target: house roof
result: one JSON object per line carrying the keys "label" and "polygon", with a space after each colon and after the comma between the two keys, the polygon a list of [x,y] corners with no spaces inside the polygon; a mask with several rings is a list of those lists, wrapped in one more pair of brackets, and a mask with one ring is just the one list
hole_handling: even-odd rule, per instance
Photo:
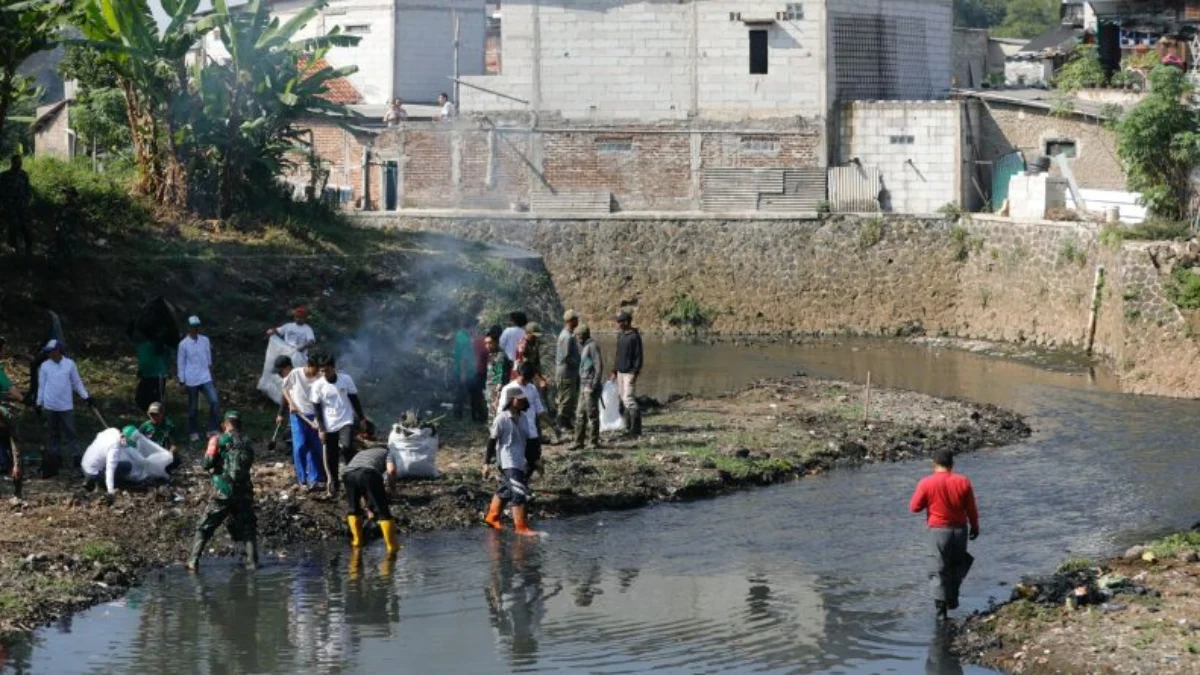
{"label": "house roof", "polygon": [[32,124],[32,129],[35,133],[41,130],[45,126],[53,121],[62,110],[72,102],[71,99],[65,99],[52,104],[38,108],[37,112],[37,116]]}
{"label": "house roof", "polygon": [[1056,52],[1069,52],[1083,37],[1082,29],[1067,25],[1058,25],[1050,29],[1045,33],[1029,42],[1020,50],[1020,54],[1039,53],[1047,51]]}
{"label": "house roof", "polygon": [[[975,98],[985,101],[1006,104],[1048,112],[1054,110],[1056,94],[1053,90],[1030,88],[1022,89],[954,89],[953,93],[964,97]],[[1070,97],[1073,104],[1073,115],[1101,120],[1108,119],[1109,115],[1103,103],[1081,100],[1075,97]]]}
{"label": "house roof", "polygon": [[[345,77],[337,77],[326,82],[326,93],[320,97],[334,104],[348,105],[356,104],[362,101],[362,96],[352,84]],[[304,71],[305,76],[314,73],[332,66],[323,58],[316,60],[310,64],[305,64],[306,58],[302,56],[300,66]]]}

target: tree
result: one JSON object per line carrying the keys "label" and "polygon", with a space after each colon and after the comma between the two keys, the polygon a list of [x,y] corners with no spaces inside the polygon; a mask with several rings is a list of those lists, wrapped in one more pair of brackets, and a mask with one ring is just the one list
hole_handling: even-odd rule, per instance
{"label": "tree", "polygon": [[954,13],[956,26],[971,28],[989,29],[1000,25],[1004,20],[1006,13],[1006,0],[954,0]]}
{"label": "tree", "polygon": [[67,47],[63,60],[59,63],[58,70],[64,80],[74,80],[77,84],[77,91],[71,113],[72,129],[77,133],[81,146],[90,147],[112,154],[125,154],[131,143],[126,102],[118,81],[118,76],[108,59],[107,55],[89,47],[73,45]]}
{"label": "tree", "polygon": [[192,21],[200,0],[162,0],[161,5],[171,20],[166,27],[159,27],[145,0],[81,0],[73,19],[85,38],[74,43],[93,48],[102,53],[115,74],[124,98],[135,160],[139,173],[138,189],[162,204],[183,208],[189,206],[187,170],[189,153],[185,131],[179,124],[186,116],[190,99],[185,58],[202,36]]}
{"label": "tree", "polygon": [[1099,87],[1104,85],[1107,79],[1105,71],[1100,61],[1097,47],[1093,45],[1077,45],[1073,50],[1068,62],[1054,75],[1054,83],[1059,90],[1070,93],[1077,92],[1082,89]]}
{"label": "tree", "polygon": [[32,79],[18,75],[18,68],[28,57],[36,53],[53,47],[58,27],[65,11],[64,4],[47,0],[0,0],[0,138],[10,109],[14,104],[33,97],[36,93]]}
{"label": "tree", "polygon": [[193,121],[197,141],[216,160],[217,214],[226,218],[236,206],[254,204],[289,163],[287,155],[297,148],[298,133],[294,123],[303,118],[348,116],[348,110],[323,98],[329,81],[357,72],[357,67],[314,67],[333,46],[355,46],[360,38],[341,34],[337,26],[326,35],[294,41],[296,34],[318,15],[326,0],[315,1],[286,23],[271,18],[268,4],[255,0],[231,12],[225,0],[214,1],[214,14],[199,23],[198,31],[215,30],[229,57],[219,64],[201,64],[193,73],[203,111]]}
{"label": "tree", "polygon": [[1117,153],[1126,169],[1128,189],[1142,193],[1141,202],[1152,214],[1163,218],[1178,219],[1186,215],[1192,193],[1190,177],[1191,171],[1200,161],[1200,124],[1195,113],[1189,105],[1191,86],[1182,72],[1175,67],[1159,65],[1149,73],[1150,91],[1146,97],[1128,112],[1117,126]]}
{"label": "tree", "polygon": [[1061,22],[1061,0],[1008,0],[1004,21],[993,33],[999,37],[1034,38]]}

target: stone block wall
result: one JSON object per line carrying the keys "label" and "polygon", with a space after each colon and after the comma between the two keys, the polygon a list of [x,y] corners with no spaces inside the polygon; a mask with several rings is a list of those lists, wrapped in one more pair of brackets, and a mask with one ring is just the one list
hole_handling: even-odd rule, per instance
{"label": "stone block wall", "polygon": [[563,302],[599,324],[618,307],[633,308],[639,324],[649,332],[665,328],[661,319],[676,293],[688,293],[711,311],[717,332],[752,334],[809,333],[890,335],[918,330],[930,334],[1020,342],[1054,348],[1086,349],[1097,267],[1104,267],[1094,353],[1109,360],[1130,392],[1185,396],[1200,395],[1200,351],[1188,319],[1170,303],[1164,285],[1171,257],[1180,255],[1180,245],[1130,243],[1113,247],[1101,244],[1095,226],[1075,223],[1018,223],[999,216],[954,220],[903,216],[799,220],[791,218],[730,219],[726,218],[613,217],[575,220],[483,215],[447,217],[380,214],[359,219],[366,225],[439,231],[470,239],[515,245],[542,254]]}

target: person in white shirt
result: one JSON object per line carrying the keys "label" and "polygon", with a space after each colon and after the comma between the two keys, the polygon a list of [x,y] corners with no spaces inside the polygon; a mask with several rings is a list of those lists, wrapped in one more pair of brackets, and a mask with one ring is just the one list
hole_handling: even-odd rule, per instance
{"label": "person in white shirt", "polygon": [[528,323],[527,317],[524,312],[517,311],[510,314],[509,319],[510,324],[501,334],[499,338],[499,343],[501,348],[508,357],[510,361],[515,363],[517,354],[517,349],[520,342],[525,336],[524,326]]}
{"label": "person in white shirt", "polygon": [[408,115],[403,106],[403,100],[397,96],[389,105],[382,121],[390,128],[397,126],[401,122],[408,120]]}
{"label": "person in white shirt", "polygon": [[529,468],[528,474],[541,471],[541,458],[542,444],[539,422],[553,429],[553,423],[543,402],[534,380],[535,370],[531,363],[526,362],[518,368],[516,378],[503,387],[498,403],[497,413],[505,411],[512,397],[518,393],[523,393],[529,403],[520,419],[526,438],[526,451],[525,455]]}
{"label": "person in white shirt", "polygon": [[319,354],[315,360],[323,375],[313,382],[310,393],[310,400],[314,405],[316,421],[320,429],[320,437],[324,445],[324,460],[329,492],[335,496],[338,490],[339,462],[348,463],[355,454],[354,442],[357,416],[360,427],[367,428],[367,419],[358,396],[358,389],[349,374],[337,372],[335,359],[329,354]]}
{"label": "person in white shirt", "polygon": [[452,121],[457,115],[456,107],[449,99],[448,95],[444,92],[439,95],[437,100],[440,108],[439,113],[434,116],[434,121]]}
{"label": "person in white shirt", "polygon": [[130,456],[134,449],[138,432],[135,426],[130,425],[125,427],[113,443],[107,445],[94,442],[82,459],[81,467],[85,476],[85,487],[90,493],[102,480],[107,488],[106,501],[112,505],[118,484],[135,484],[143,482],[146,478],[144,468],[141,462],[135,462]]}
{"label": "person in white shirt", "polygon": [[306,350],[316,342],[315,333],[312,326],[308,324],[308,309],[302,306],[296,308],[293,313],[294,321],[285,324],[276,328],[272,328],[267,331],[268,336],[278,335],[284,342],[302,355],[307,360]]}
{"label": "person in white shirt", "polygon": [[289,416],[293,450],[293,458],[298,484],[310,490],[324,489],[326,480],[319,433],[320,429],[315,417],[315,407],[311,399],[311,387],[321,376],[317,366],[311,362],[300,368],[294,368],[290,357],[280,355],[275,362],[275,369],[283,379],[282,390],[283,399],[276,421],[277,425],[283,424],[285,414]]}
{"label": "person in white shirt", "polygon": [[203,395],[207,402],[209,415],[209,436],[218,434],[220,415],[218,396],[212,372],[212,355],[210,340],[199,332],[200,320],[196,315],[188,318],[188,333],[179,344],[177,352],[177,376],[181,386],[186,388],[188,395],[188,416],[190,439],[194,442],[200,440],[200,429],[198,421],[199,396]]}
{"label": "person in white shirt", "polygon": [[49,356],[39,367],[36,406],[39,412],[45,411],[49,433],[46,455],[43,459],[41,474],[44,479],[56,476],[61,466],[62,456],[61,452],[63,441],[70,445],[73,462],[78,463],[80,456],[74,413],[74,394],[78,395],[80,399],[91,407],[92,403],[82,382],[75,361],[65,357],[57,340],[50,340],[42,350]]}

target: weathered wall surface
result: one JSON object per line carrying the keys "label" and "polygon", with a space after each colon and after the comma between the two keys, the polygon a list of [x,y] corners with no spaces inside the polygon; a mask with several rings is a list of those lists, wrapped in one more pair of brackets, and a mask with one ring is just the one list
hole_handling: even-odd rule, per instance
{"label": "weathered wall surface", "polygon": [[[1067,140],[1076,142],[1077,157],[1066,160],[1081,188],[1112,190],[1126,190],[1125,175],[1117,156],[1115,134],[1095,121],[1071,117],[1057,117],[1044,112],[989,101],[982,117],[981,154],[983,159],[988,160],[1019,150],[1027,157],[1046,154],[1046,141]],[[1056,164],[1051,169],[1052,175],[1061,175]]]}
{"label": "weathered wall surface", "polygon": [[1175,245],[1128,244],[1115,248],[1100,244],[1095,228],[1077,223],[1015,223],[1005,218],[979,217],[961,222],[900,216],[817,220],[773,219],[673,219],[668,216],[585,220],[556,220],[519,217],[376,214],[359,220],[373,226],[442,231],[470,239],[521,246],[542,254],[563,302],[603,328],[617,308],[632,308],[645,330],[663,329],[662,316],[678,293],[688,293],[713,312],[716,332],[758,334],[811,333],[901,334],[918,330],[933,334],[1029,343],[1054,348],[1085,348],[1097,266],[1105,267],[1095,339],[1095,353],[1110,359],[1130,392],[1200,396],[1200,352],[1187,318],[1170,303],[1164,284],[1172,258],[1182,255]]}

